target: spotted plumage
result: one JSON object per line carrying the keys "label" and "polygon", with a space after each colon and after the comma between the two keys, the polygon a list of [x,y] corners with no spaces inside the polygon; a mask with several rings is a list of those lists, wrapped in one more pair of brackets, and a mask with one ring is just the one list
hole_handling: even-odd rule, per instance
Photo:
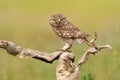
{"label": "spotted plumage", "polygon": [[81,42],[87,44],[89,46],[93,46],[87,39],[90,35],[81,31],[74,25],[68,21],[64,15],[60,14],[56,14],[52,16],[51,17],[49,21],[50,25],[52,26],[53,30],[57,35],[58,36],[64,41],[69,44],[71,45],[75,42],[78,41],[76,42]]}

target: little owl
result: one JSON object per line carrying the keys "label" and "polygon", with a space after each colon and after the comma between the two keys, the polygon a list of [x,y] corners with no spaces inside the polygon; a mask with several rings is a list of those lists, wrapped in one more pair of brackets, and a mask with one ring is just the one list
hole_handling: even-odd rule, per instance
{"label": "little owl", "polygon": [[91,47],[95,46],[90,42],[86,39],[90,36],[90,35],[81,31],[74,25],[68,21],[64,15],[60,14],[56,14],[52,16],[51,17],[49,21],[49,22],[52,27],[54,31],[57,35],[58,36],[66,43],[66,46],[63,47],[63,50],[71,48],[72,44],[75,42],[84,43],[89,46],[93,46]]}

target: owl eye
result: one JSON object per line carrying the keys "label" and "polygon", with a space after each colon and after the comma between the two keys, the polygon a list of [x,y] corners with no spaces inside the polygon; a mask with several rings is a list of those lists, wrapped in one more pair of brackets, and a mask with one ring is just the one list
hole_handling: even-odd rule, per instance
{"label": "owl eye", "polygon": [[67,19],[65,17],[60,20],[63,21]]}
{"label": "owl eye", "polygon": [[54,17],[52,20],[55,21]]}
{"label": "owl eye", "polygon": [[66,21],[66,18],[62,18],[61,21],[63,23],[67,22]]}
{"label": "owl eye", "polygon": [[52,19],[52,22],[55,23],[57,21],[54,19]]}

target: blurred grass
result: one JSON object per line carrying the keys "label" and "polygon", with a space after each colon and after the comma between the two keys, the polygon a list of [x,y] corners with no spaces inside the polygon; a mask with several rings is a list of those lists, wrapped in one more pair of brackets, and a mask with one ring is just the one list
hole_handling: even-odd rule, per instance
{"label": "blurred grass", "polygon": [[[48,22],[51,15],[58,13],[61,13],[65,15],[69,20],[70,21],[78,26],[83,31],[93,35],[94,30],[98,33],[98,38],[97,43],[100,44],[110,44],[114,48],[113,52],[111,52],[107,50],[102,51],[99,55],[95,56],[95,57],[91,55],[88,62],[82,67],[82,71],[80,77],[80,79],[85,80],[93,80],[91,79],[100,80],[120,80],[120,58],[119,60],[120,54],[119,55],[120,49],[120,35],[120,1],[118,0],[84,0],[58,0],[28,0],[0,0],[0,37],[1,41],[3,39],[12,41],[21,46],[28,48],[36,49],[41,51],[52,52],[62,47],[64,44],[60,39],[56,37],[56,36],[52,30]],[[55,69],[57,64],[57,60],[51,65],[37,60],[31,59],[27,60],[23,59],[23,60],[19,59],[7,54],[6,53],[5,51],[1,49],[0,52],[0,80],[55,80]],[[82,52],[82,48],[86,48],[86,46],[77,44],[73,46],[73,50],[75,54],[77,59],[79,58]]]}

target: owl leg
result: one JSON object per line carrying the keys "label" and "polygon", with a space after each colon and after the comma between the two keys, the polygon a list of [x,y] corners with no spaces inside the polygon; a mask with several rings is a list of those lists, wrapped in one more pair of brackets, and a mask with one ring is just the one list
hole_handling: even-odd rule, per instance
{"label": "owl leg", "polygon": [[72,44],[68,43],[66,43],[64,47],[63,46],[62,51],[64,51],[73,52],[69,49],[72,47]]}
{"label": "owl leg", "polygon": [[91,47],[94,47],[95,46],[94,43],[89,42],[87,39],[83,39],[85,40],[82,40],[82,42]]}
{"label": "owl leg", "polygon": [[85,38],[83,41],[84,43],[91,47],[95,47],[96,49],[95,42],[97,38],[97,33],[95,31],[94,37],[90,42]]}
{"label": "owl leg", "polygon": [[91,43],[95,43],[95,42],[97,39],[97,33],[95,31],[94,36],[94,38],[89,42]]}

